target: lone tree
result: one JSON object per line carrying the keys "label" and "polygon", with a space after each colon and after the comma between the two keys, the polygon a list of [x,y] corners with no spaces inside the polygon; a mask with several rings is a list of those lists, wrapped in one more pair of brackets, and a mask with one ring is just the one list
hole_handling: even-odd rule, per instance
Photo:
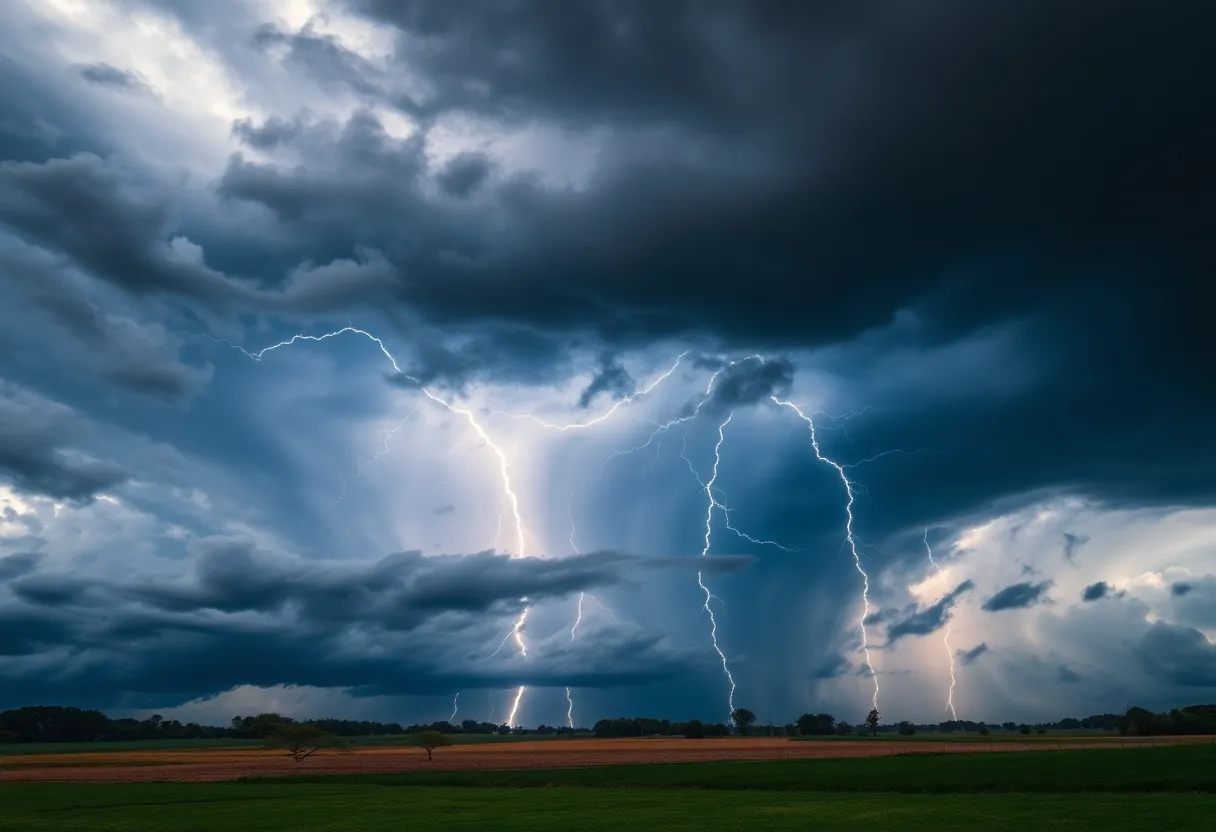
{"label": "lone tree", "polygon": [[746,736],[750,727],[756,721],[756,715],[751,710],[744,708],[738,708],[733,711],[731,715],[732,721],[743,736]]}
{"label": "lone tree", "polygon": [[428,730],[416,734],[413,739],[413,744],[426,750],[428,757],[428,761],[432,761],[433,757],[432,753],[435,748],[448,746],[452,744],[452,740],[446,735],[438,731],[432,730]]}
{"label": "lone tree", "polygon": [[684,738],[695,739],[700,739],[704,737],[705,733],[705,726],[701,721],[694,719],[684,724],[683,729]]}
{"label": "lone tree", "polygon": [[880,714],[877,708],[875,708],[870,710],[865,720],[865,724],[873,736],[876,735],[880,718]]}
{"label": "lone tree", "polygon": [[267,736],[267,747],[285,749],[291,758],[298,764],[314,754],[324,750],[348,751],[347,744],[339,737],[314,725],[302,723],[289,723],[276,726]]}

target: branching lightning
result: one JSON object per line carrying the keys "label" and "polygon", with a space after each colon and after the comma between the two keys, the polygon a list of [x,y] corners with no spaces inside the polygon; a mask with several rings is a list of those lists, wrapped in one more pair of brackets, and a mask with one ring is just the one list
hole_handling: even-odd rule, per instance
{"label": "branching lightning", "polygon": [[[714,448],[714,462],[711,476],[705,483],[705,490],[708,500],[702,557],[707,557],[711,544],[713,508],[718,504],[713,494],[714,485],[718,476],[721,457],[721,447],[725,439],[725,428],[733,420],[733,411],[718,427],[718,440]],[[703,571],[698,569],[697,582],[704,595],[703,609],[708,614],[711,624],[711,642],[721,661],[724,673],[729,683],[728,701],[729,713],[733,715],[735,708],[733,699],[736,688],[736,684],[729,667],[727,659],[718,642],[716,618],[709,601],[714,597],[703,581]]]}
{"label": "branching lightning", "polygon": [[585,422],[572,423],[563,425],[552,424],[532,414],[514,414],[501,411],[491,411],[495,414],[518,420],[528,420],[548,429],[563,431],[570,431],[586,429],[595,426],[604,422],[617,412],[620,408],[651,392],[674,374],[689,351],[685,350],[676,359],[670,368],[652,380],[649,384],[618,400],[605,412]]}
{"label": "branching lightning", "polygon": [[[532,421],[545,428],[564,432],[589,428],[604,423],[622,407],[651,392],[675,373],[688,351],[686,350],[678,356],[672,365],[648,384],[614,403],[608,410],[589,421],[559,425],[547,422],[531,414],[514,414],[498,411],[493,412],[513,419],[524,419]],[[576,530],[573,513],[573,499],[576,492],[590,483],[584,483],[573,487],[568,499],[568,513],[571,529],[569,540],[572,551],[577,554],[581,552],[575,542]],[[583,606],[588,593],[580,592],[575,620],[571,626],[570,642],[574,641],[577,630],[583,618]],[[567,723],[569,728],[574,728],[572,690],[566,686],[565,691],[568,705],[567,714]],[[591,596],[596,603],[615,620],[615,615],[595,597]]]}
{"label": "branching lightning", "polygon": [[380,444],[373,456],[368,459],[360,459],[355,473],[346,477],[343,482],[339,496],[329,507],[335,507],[346,495],[348,486],[351,480],[361,476],[366,467],[377,460],[389,450],[388,443],[389,439],[396,434],[417,411],[416,407],[393,428],[382,433]]}
{"label": "branching lightning", "polygon": [[[317,336],[299,334],[252,354],[231,342],[225,342],[254,360],[261,361],[265,353],[303,341],[321,342],[346,333],[358,334],[374,342],[390,363],[395,373],[415,383],[427,398],[454,414],[462,416],[486,446],[490,448],[498,460],[505,504],[511,511],[514,521],[516,544],[515,557],[523,557],[526,550],[526,530],[522,520],[518,497],[512,486],[509,461],[505,452],[489,435],[470,409],[457,406],[435,394],[416,378],[403,372],[395,358],[389,351],[381,339],[362,329],[351,326]],[[526,657],[526,646],[522,636],[522,629],[530,608],[525,607],[510,635],[514,637],[522,657]],[[516,716],[525,688],[521,686],[517,691],[508,721],[509,725],[514,726]]]}
{"label": "branching lightning", "polygon": [[777,405],[790,408],[809,425],[811,444],[817,459],[835,469],[841,480],[847,494],[846,511],[846,539],[851,551],[856,569],[863,577],[863,588],[862,593],[863,609],[859,622],[862,649],[874,686],[872,701],[874,709],[878,710],[879,682],[871,660],[866,623],[870,613],[870,606],[868,598],[869,586],[869,577],[862,564],[853,528],[854,519],[855,487],[847,476],[845,467],[824,456],[819,445],[814,421],[795,404],[772,396],[771,400]]}
{"label": "branching lightning", "polygon": [[[504,519],[510,514],[515,547],[507,553],[518,558],[526,555],[528,532],[523,521],[519,499],[512,482],[510,461],[506,452],[492,438],[472,410],[442,398],[416,378],[404,373],[381,339],[353,325],[320,335],[297,335],[253,353],[224,341],[255,361],[261,361],[268,352],[303,341],[321,342],[346,333],[359,335],[375,343],[398,376],[416,384],[425,397],[454,415],[462,417],[484,446],[494,452],[501,481],[503,510],[498,521],[501,534]],[[796,405],[772,395],[774,404],[790,408],[808,424],[816,458],[836,470],[847,493],[845,533],[857,571],[862,575],[861,645],[874,687],[873,705],[878,708],[879,681],[872,665],[866,622],[871,610],[869,600],[869,577],[863,565],[853,527],[855,497],[865,490],[850,480],[847,470],[900,451],[890,451],[844,466],[822,454],[814,420]],[[717,485],[726,428],[733,420],[733,411],[719,424],[712,473],[704,482],[682,451],[681,455],[704,491],[707,500],[702,558],[708,556],[712,542],[714,508],[722,510],[726,529],[751,543],[776,547],[788,552],[797,552],[776,542],[752,537],[731,524],[731,510]],[[666,371],[587,422],[553,424],[531,414],[494,413],[513,419],[529,420],[547,429],[565,432],[587,429],[607,422],[620,408],[653,391],[676,372],[689,351],[684,351]],[[659,438],[675,427],[696,420],[711,397],[717,379],[729,367],[744,361],[765,359],[758,354],[727,363],[713,373],[698,404],[692,412],[655,427],[644,443],[628,450],[614,452],[604,462],[604,468],[616,457],[631,454],[657,443]],[[706,585],[703,570],[697,570],[697,582],[704,596],[703,609],[711,621],[710,637],[729,685],[728,706],[733,714],[736,683],[727,658],[718,641],[718,627],[711,600],[717,600]],[[491,656],[496,655],[512,640],[522,658],[528,657],[523,631],[531,608],[523,597],[523,610]],[[388,441],[404,424],[404,420],[384,436],[380,448],[370,460],[360,460],[357,471],[343,482],[342,492],[335,504],[344,498],[349,480],[362,474],[365,467],[387,451]],[[583,619],[585,600],[589,597],[611,616],[612,612],[594,597],[580,592],[576,616],[569,634],[573,642]],[[521,685],[515,693],[506,724],[516,728],[518,711],[527,687]],[[953,715],[953,695],[955,684],[953,657],[951,653],[951,686],[947,705]],[[567,723],[573,728],[573,704],[571,690],[567,688]],[[571,492],[571,547],[577,552],[574,542],[573,496]],[[451,720],[456,719],[460,691],[454,696]],[[949,653],[949,627],[946,636]]]}
{"label": "branching lightning", "polygon": [[[956,677],[955,658],[950,642],[950,637],[952,625],[952,620],[947,620],[943,638],[945,649],[949,660],[950,676],[950,684],[947,697],[946,708],[949,712],[952,720],[957,720],[957,715],[953,701],[956,684]],[[933,552],[927,538],[928,530],[926,528],[923,539],[929,561],[939,576],[944,572],[934,559]]]}

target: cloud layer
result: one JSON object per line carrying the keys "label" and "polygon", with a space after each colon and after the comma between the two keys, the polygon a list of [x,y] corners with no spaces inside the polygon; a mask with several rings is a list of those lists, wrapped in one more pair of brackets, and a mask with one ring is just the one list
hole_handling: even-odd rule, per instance
{"label": "cloud layer", "polygon": [[[655,709],[673,717],[721,718],[725,693],[703,606],[709,602],[744,699],[792,714],[832,708],[845,719],[869,699],[860,656],[860,575],[841,549],[848,496],[777,395],[813,413],[821,450],[855,481],[851,519],[871,585],[883,686],[918,719],[939,716],[942,661],[960,658],[959,704],[1050,716],[1066,703],[1209,698],[1216,449],[1214,331],[1201,289],[1213,262],[1211,7],[1128,2],[1113,10],[1018,2],[697,3],[499,4],[311,0],[289,5],[130,0],[59,6],[18,1],[0,12],[10,41],[0,53],[0,570],[8,595],[0,622],[0,679],[36,697],[160,703],[288,684],[406,698],[381,707],[430,709],[460,686],[536,685],[534,721],[558,722],[573,684],[587,717]],[[531,598],[529,659],[476,654],[523,606]],[[1093,647],[1117,633],[1138,657],[1115,668]],[[248,359],[272,344],[353,326],[377,334],[301,342]],[[573,628],[579,594],[596,587],[586,629]],[[702,565],[712,596],[707,603],[688,564]],[[507,560],[495,552],[520,549],[551,558]],[[931,532],[943,573],[923,562]],[[660,552],[641,562],[611,552]]]}

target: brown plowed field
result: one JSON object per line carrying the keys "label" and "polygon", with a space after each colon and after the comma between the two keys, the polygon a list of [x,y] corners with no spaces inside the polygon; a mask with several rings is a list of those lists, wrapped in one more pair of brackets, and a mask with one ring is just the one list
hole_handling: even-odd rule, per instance
{"label": "brown plowed field", "polygon": [[430,770],[488,770],[562,768],[632,764],[886,756],[913,753],[954,753],[1121,747],[1139,744],[1161,745],[1171,741],[1163,738],[1141,742],[1121,738],[1097,739],[1089,738],[975,742],[893,741],[792,741],[782,738],[738,738],[694,740],[656,739],[566,740],[454,746],[436,750],[434,762],[427,762],[424,750],[409,748],[362,748],[352,753],[316,755],[297,768],[282,752],[254,749],[172,750],[0,756],[0,780],[103,782],[204,781],[232,780],[252,776],[282,776],[295,774],[378,773]]}

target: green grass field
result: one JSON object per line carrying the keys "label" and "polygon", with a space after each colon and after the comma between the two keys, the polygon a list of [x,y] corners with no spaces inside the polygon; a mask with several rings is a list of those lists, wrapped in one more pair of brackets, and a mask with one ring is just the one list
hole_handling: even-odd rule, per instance
{"label": "green grass field", "polygon": [[1105,832],[1128,830],[1210,830],[1216,804],[1210,795],[1062,794],[880,795],[797,792],[738,792],[650,789],[594,789],[571,787],[544,790],[432,787],[395,788],[371,785],[273,784],[250,785],[187,784],[10,786],[1,790],[0,830],[186,831],[229,830],[363,830],[386,829],[497,830],[579,830],[583,832],[641,830],[893,830],[1091,830],[1100,825]]}
{"label": "green grass field", "polygon": [[372,784],[387,786],[439,786],[523,788],[550,787],[693,789],[707,790],[944,793],[1031,792],[1145,792],[1186,791],[1216,793],[1216,744],[1177,747],[970,754],[922,754],[874,758],[851,758],[757,762],[688,763],[647,766],[621,766],[549,770],[416,772],[385,775],[322,775],[291,778],[292,782]]}
{"label": "green grass field", "polygon": [[887,758],[661,765],[551,771],[441,772],[400,775],[338,776],[190,784],[8,784],[0,786],[0,830],[193,830],[355,830],[429,828],[448,830],[699,830],[1004,830],[1210,830],[1216,818],[1216,745],[1191,747],[952,755],[913,755]]}

